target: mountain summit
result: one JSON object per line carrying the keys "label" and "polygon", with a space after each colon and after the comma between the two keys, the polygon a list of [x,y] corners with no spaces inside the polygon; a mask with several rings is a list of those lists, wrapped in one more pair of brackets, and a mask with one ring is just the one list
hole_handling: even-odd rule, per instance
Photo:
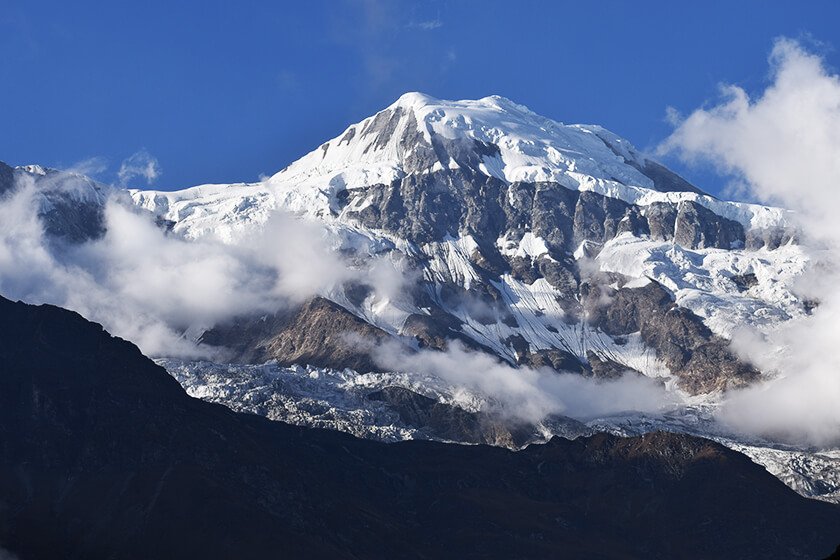
{"label": "mountain summit", "polygon": [[565,125],[533,113],[526,107],[499,96],[492,96],[473,101],[444,101],[419,93],[407,93],[390,106],[372,117],[349,127],[340,135],[271,178],[274,183],[301,183],[321,180],[337,187],[356,188],[378,182],[389,183],[406,175],[459,169],[492,177],[508,182],[558,182],[569,188],[586,188],[589,183],[606,181],[663,191],[700,192],[696,188],[641,156],[628,142],[598,126]]}

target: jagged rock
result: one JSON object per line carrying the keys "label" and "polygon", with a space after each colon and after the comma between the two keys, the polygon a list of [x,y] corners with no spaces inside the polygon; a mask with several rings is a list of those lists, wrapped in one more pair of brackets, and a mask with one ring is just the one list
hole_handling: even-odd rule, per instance
{"label": "jagged rock", "polygon": [[757,284],[758,282],[756,275],[753,273],[743,273],[745,274],[735,275],[730,278],[737,287],[739,291],[746,291]]}
{"label": "jagged rock", "polygon": [[522,363],[535,368],[545,367],[549,367],[558,372],[583,373],[587,373],[588,371],[585,364],[572,354],[564,350],[553,348],[551,349],[542,349],[531,351],[525,356]]}
{"label": "jagged rock", "polygon": [[261,363],[269,359],[275,359],[280,365],[302,364],[339,369],[349,368],[361,372],[379,370],[370,354],[370,347],[392,337],[383,331],[365,322],[337,304],[322,298],[314,298],[300,307],[292,310],[282,310],[274,314],[257,317],[241,318],[213,328],[202,335],[201,342],[213,346],[220,346],[232,351],[234,360],[250,363]]}
{"label": "jagged rock", "polygon": [[702,206],[690,201],[683,201],[678,206],[678,211],[674,228],[674,242],[685,247],[693,249],[710,247],[728,249],[745,247],[745,236],[743,227],[740,223],[721,217]]}
{"label": "jagged rock", "polygon": [[592,351],[588,351],[587,358],[592,376],[599,379],[606,379],[610,380],[620,378],[628,373],[632,375],[641,375],[640,373],[622,364],[620,364],[608,358],[599,355]]}
{"label": "jagged rock", "polygon": [[466,347],[472,350],[493,353],[491,350],[481,345],[461,331],[461,322],[456,318],[438,308],[432,308],[431,315],[411,314],[406,320],[401,331],[401,335],[414,337],[418,342],[418,347],[442,350],[448,349],[450,341],[456,340]]}
{"label": "jagged rock", "polygon": [[768,250],[774,250],[781,246],[791,242],[797,243],[799,238],[799,233],[795,230],[791,228],[769,228],[758,228],[749,230],[746,234],[746,249],[758,249],[765,248]]}
{"label": "jagged rock", "polygon": [[[618,336],[639,332],[645,343],[655,350],[657,355],[679,379],[682,387],[692,393],[708,392],[730,386],[740,386],[756,378],[759,373],[751,366],[742,362],[729,350],[727,341],[714,335],[696,315],[674,303],[667,291],[654,281],[642,288],[621,288],[610,293],[608,305],[589,306],[588,321],[608,334]],[[590,299],[601,298],[599,288],[588,295]]]}

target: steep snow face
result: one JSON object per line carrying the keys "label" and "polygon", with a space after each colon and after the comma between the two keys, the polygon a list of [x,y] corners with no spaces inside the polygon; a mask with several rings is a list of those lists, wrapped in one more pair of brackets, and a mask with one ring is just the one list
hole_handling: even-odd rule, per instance
{"label": "steep snow face", "polygon": [[[535,114],[523,106],[496,95],[473,101],[443,101],[418,93],[407,93],[380,113],[347,128],[345,132],[272,177],[272,183],[302,184],[311,181],[351,188],[357,188],[379,183],[388,183],[407,174],[459,168],[468,164],[473,170],[508,181],[553,181],[572,185],[569,172],[651,188],[653,181],[628,165],[599,138],[593,129],[580,126],[566,126]],[[480,145],[485,151],[472,159],[465,158],[458,148],[472,148]],[[426,157],[421,151],[427,146],[435,149],[435,158]]]}
{"label": "steep snow face", "polygon": [[749,204],[723,202],[703,193],[640,154],[629,142],[599,126],[565,125],[534,113],[524,106],[498,96],[458,101],[441,100],[419,93],[407,93],[386,109],[354,125],[272,177],[268,183],[282,205],[295,211],[325,215],[336,208],[335,194],[347,189],[357,189],[379,184],[389,184],[407,175],[464,169],[508,182],[551,182],[573,190],[591,191],[641,206],[662,202],[694,201],[725,217],[752,228],[773,227],[785,222],[785,211]]}
{"label": "steep snow face", "polygon": [[202,185],[178,191],[145,191],[133,189],[128,192],[136,205],[154,213],[173,223],[173,230],[189,239],[211,237],[230,244],[240,235],[265,223],[277,206],[273,193],[261,183],[252,184],[210,185]]}
{"label": "steep snow face", "polygon": [[[754,232],[787,228],[787,213],[782,209],[719,200],[705,194],[641,154],[629,142],[598,126],[563,125],[498,96],[471,101],[446,101],[410,92],[382,111],[354,125],[264,182],[248,184],[203,185],[180,191],[130,191],[134,203],[168,221],[174,232],[190,239],[212,237],[228,243],[265,223],[277,209],[315,218],[325,226],[335,248],[363,248],[358,257],[371,258],[392,252],[409,255],[438,306],[461,323],[460,331],[513,363],[523,357],[511,342],[522,339],[533,352],[558,348],[586,363],[591,353],[654,377],[662,377],[668,370],[645,345],[631,337],[617,345],[609,336],[577,319],[573,308],[579,286],[591,270],[624,275],[633,289],[653,280],[666,287],[678,304],[696,313],[714,333],[727,337],[742,323],[768,329],[804,311],[803,303],[793,293],[792,284],[808,262],[799,246],[788,244],[772,250],[744,248],[744,242],[724,243],[724,249],[683,247],[676,242],[680,224],[696,227],[699,236],[714,234],[714,227],[735,231],[727,224],[705,227],[709,218],[695,213],[696,221],[679,218],[693,204],[708,208],[713,219],[725,218],[743,226],[748,240]],[[380,185],[433,176],[428,188],[472,189],[468,198],[453,203],[475,206],[461,211],[479,213],[495,201],[482,198],[481,180],[500,185],[510,222],[488,241],[512,270],[508,273],[488,275],[483,257],[492,256],[478,237],[485,233],[480,224],[471,232],[462,230],[463,224],[414,199],[403,205],[398,197],[422,199],[426,188],[395,195]],[[391,299],[352,300],[340,286],[322,295],[390,334],[403,334],[409,316],[426,313],[425,304]],[[478,318],[469,305],[454,305],[440,297],[442,286],[488,293],[507,308],[508,317]],[[394,196],[396,221],[408,222],[418,230],[432,223],[451,233],[423,240],[403,236],[395,227],[383,231],[383,220],[364,221],[365,212],[378,216],[390,211],[390,196]],[[541,202],[533,194],[530,208],[519,197],[528,197],[528,189],[514,189],[517,181],[536,182]],[[603,237],[568,246],[574,237],[593,229],[604,231]],[[631,224],[647,221],[670,230],[670,238]],[[574,221],[574,233],[559,242],[554,229]],[[537,232],[537,222],[553,224]],[[542,272],[555,270],[553,280]]]}
{"label": "steep snow face", "polygon": [[[251,184],[205,185],[174,192],[131,190],[134,202],[176,223],[175,229],[190,239],[212,234],[227,242],[244,228],[264,222],[274,207],[331,221],[341,210],[341,192],[391,183],[407,176],[460,170],[508,182],[551,183],[567,189],[596,193],[642,207],[657,203],[694,202],[727,219],[741,223],[745,228],[760,230],[787,226],[788,213],[782,209],[720,200],[705,194],[663,167],[645,158],[631,143],[599,126],[562,124],[536,114],[525,107],[498,96],[459,101],[439,100],[420,93],[408,93],[384,110],[354,125],[265,181]],[[358,212],[371,202],[360,197],[354,201],[353,212]]]}
{"label": "steep snow face", "polygon": [[632,278],[654,280],[670,291],[678,305],[689,309],[702,318],[711,331],[726,338],[731,338],[733,331],[739,327],[749,325],[765,331],[805,312],[804,302],[794,293],[795,282],[803,273],[810,259],[801,246],[789,243],[773,250],[707,249],[690,250],[673,243],[663,242],[623,234],[607,242],[594,260],[594,265],[601,271],[619,273]]}

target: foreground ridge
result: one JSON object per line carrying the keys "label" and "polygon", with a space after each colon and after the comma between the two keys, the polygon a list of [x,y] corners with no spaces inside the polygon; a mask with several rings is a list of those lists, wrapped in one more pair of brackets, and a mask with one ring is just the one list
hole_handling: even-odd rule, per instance
{"label": "foreground ridge", "polygon": [[801,498],[744,456],[701,438],[662,432],[628,439],[603,434],[574,440],[558,439],[514,453],[500,448],[416,442],[387,445],[357,439],[339,433],[288,426],[189,398],[172,378],[129,343],[113,337],[78,315],[52,306],[33,306],[0,299],[0,432],[2,439],[0,498],[0,545],[26,558],[71,557],[100,558],[117,556],[128,558],[194,556],[256,558],[280,549],[295,557],[466,556],[649,558],[811,558],[829,554],[836,544],[840,508]]}

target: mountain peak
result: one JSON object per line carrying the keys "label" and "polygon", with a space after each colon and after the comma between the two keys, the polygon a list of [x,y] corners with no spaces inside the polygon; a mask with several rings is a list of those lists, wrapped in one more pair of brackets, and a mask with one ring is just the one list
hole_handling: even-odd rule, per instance
{"label": "mountain peak", "polygon": [[488,177],[505,182],[552,183],[573,190],[597,190],[632,203],[651,191],[701,192],[660,166],[655,167],[628,141],[598,126],[569,125],[538,115],[525,106],[498,95],[472,100],[443,100],[418,92],[408,92],[376,114],[348,127],[343,133],[322,145],[272,177],[269,182],[283,200],[303,211],[329,211],[324,203],[340,191],[392,183],[409,175],[462,173]]}
{"label": "mountain peak", "polygon": [[437,104],[441,102],[441,100],[418,91],[413,91],[402,94],[393,104],[388,107],[389,109],[397,107],[409,108],[410,107],[420,107],[432,104]]}
{"label": "mountain peak", "polygon": [[404,109],[419,109],[427,107],[441,108],[452,111],[457,111],[458,109],[481,108],[493,109],[503,112],[518,112],[538,116],[525,106],[517,103],[503,96],[494,94],[475,100],[445,100],[417,91],[411,91],[403,94],[385,110],[400,107]]}

